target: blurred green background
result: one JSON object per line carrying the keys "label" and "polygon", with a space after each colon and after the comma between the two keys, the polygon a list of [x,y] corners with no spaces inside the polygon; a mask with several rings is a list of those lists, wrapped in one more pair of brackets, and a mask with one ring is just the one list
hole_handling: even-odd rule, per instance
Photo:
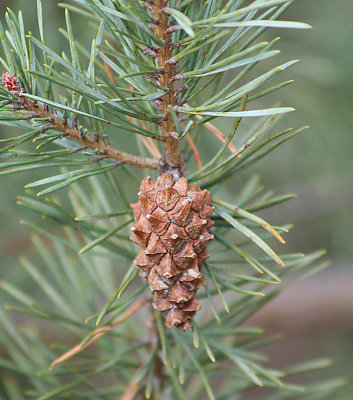
{"label": "blurred green background", "polygon": [[[350,366],[353,362],[352,344],[353,320],[353,273],[351,269],[353,252],[353,159],[352,155],[353,145],[353,2],[349,0],[297,0],[285,15],[285,19],[305,21],[313,25],[312,31],[272,30],[267,33],[267,37],[282,36],[277,47],[283,51],[279,57],[284,60],[297,59],[302,60],[283,75],[282,80],[295,79],[295,83],[272,95],[272,102],[280,100],[283,105],[293,106],[298,110],[284,117],[280,125],[296,128],[306,125],[312,126],[308,132],[276,150],[272,155],[252,168],[251,173],[260,175],[263,185],[276,193],[295,192],[299,197],[265,214],[272,223],[295,222],[295,228],[287,237],[288,251],[308,251],[323,247],[327,248],[332,265],[327,271],[291,288],[266,308],[256,322],[264,325],[267,333],[283,331],[285,339],[269,348],[273,366],[278,367],[311,356],[331,355],[335,360],[335,365],[328,374],[345,376],[349,382],[337,399],[352,399],[353,387],[352,370]],[[24,193],[23,187],[33,176],[32,171],[30,176],[23,174],[0,178],[1,207],[0,212],[0,255],[1,275],[18,282],[22,281],[17,259],[20,254],[35,254],[28,239],[30,231],[19,224],[20,219],[36,217],[16,205],[16,195]],[[63,10],[57,7],[57,0],[46,0],[43,4],[45,8],[49,43],[60,51],[62,37],[56,29],[63,24]],[[8,6],[15,10],[22,9],[27,28],[36,31],[35,0],[0,0],[0,8],[2,15]],[[75,33],[84,39],[85,31],[78,25]],[[0,126],[0,138],[9,133]]]}

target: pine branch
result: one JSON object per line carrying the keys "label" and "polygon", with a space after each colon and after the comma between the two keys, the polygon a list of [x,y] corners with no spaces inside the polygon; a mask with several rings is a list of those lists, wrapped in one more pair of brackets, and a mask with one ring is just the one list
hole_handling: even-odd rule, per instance
{"label": "pine branch", "polygon": [[75,126],[69,126],[66,121],[59,118],[55,111],[50,112],[48,107],[39,106],[37,102],[27,97],[25,93],[21,93],[17,99],[17,104],[14,106],[15,114],[17,109],[31,111],[28,115],[28,119],[37,118],[46,120],[50,123],[42,128],[42,132],[49,130],[58,130],[63,132],[63,136],[81,143],[82,145],[79,150],[82,150],[88,148],[99,152],[100,154],[96,160],[109,159],[117,160],[118,165],[123,164],[128,164],[144,168],[158,169],[160,166],[160,161],[155,158],[145,158],[127,153],[119,150],[110,145],[107,136],[103,135],[103,141],[100,140],[98,132],[93,139],[88,134],[82,135],[81,131]]}
{"label": "pine branch", "polygon": [[[122,0],[81,0],[65,5],[66,29],[61,30],[69,46],[60,55],[46,43],[41,2],[37,0],[39,39],[25,32],[22,15],[6,11],[6,29],[0,24],[0,38],[3,48],[0,63],[7,72],[4,87],[0,86],[0,124],[24,130],[19,136],[2,139],[0,175],[49,166],[64,167],[102,160],[100,167],[65,171],[28,183],[27,188],[52,185],[36,194],[29,191],[17,202],[55,225],[55,233],[35,223],[22,222],[46,239],[32,238],[40,259],[36,263],[21,257],[20,264],[38,290],[25,293],[22,287],[1,280],[0,288],[17,303],[5,307],[55,324],[51,342],[61,343],[50,348],[40,328],[35,335],[26,329],[20,332],[0,309],[0,340],[7,352],[6,361],[0,357],[0,366],[13,375],[22,391],[23,382],[30,387],[26,394],[30,398],[131,399],[136,397],[186,399],[206,398],[224,400],[246,396],[254,386],[267,387],[271,399],[292,397],[317,399],[335,390],[340,381],[310,386],[305,394],[301,384],[287,384],[284,371],[265,368],[266,358],[259,349],[277,339],[262,337],[262,329],[241,325],[288,285],[324,269],[323,252],[284,254],[269,242],[275,237],[282,244],[291,224],[271,225],[254,213],[291,199],[293,194],[277,196],[264,191],[257,178],[244,181],[227,180],[240,170],[251,165],[300,132],[288,129],[274,135],[268,133],[278,119],[275,115],[293,110],[289,108],[248,109],[249,103],[287,85],[290,81],[262,87],[297,61],[287,62],[259,75],[253,69],[261,62],[279,54],[273,48],[278,39],[267,42],[256,41],[266,28],[306,28],[306,24],[277,20],[293,0],[214,1]],[[129,207],[141,178],[135,170],[126,166],[108,173],[120,163],[155,169],[166,179],[156,186],[146,178],[138,195],[140,202],[132,206],[134,217],[142,218],[142,223],[130,229],[132,217]],[[110,145],[105,129],[113,128],[116,142],[139,135],[154,158],[146,158],[125,153]],[[73,35],[77,27],[69,12],[82,14],[94,33],[89,49]],[[157,310],[146,314],[144,294],[148,286],[134,281],[136,276],[147,277],[152,262],[154,271],[146,280],[155,293],[153,303]],[[37,148],[52,143],[65,149],[34,152],[13,149],[32,140],[40,143]],[[233,128],[223,134],[210,121],[224,117],[233,118]],[[193,154],[196,165],[175,189],[170,175],[178,179],[186,168],[186,162]],[[217,212],[211,217],[211,193],[200,190],[196,182],[203,188],[218,188],[221,198],[213,200]],[[64,204],[49,194],[74,183]],[[292,368],[292,374],[326,366],[326,361]],[[211,134],[217,137],[218,149],[202,146]],[[142,244],[139,258],[142,270],[133,263],[137,253],[132,241]],[[63,337],[69,331],[78,345],[72,348]],[[178,331],[169,327],[189,328],[196,310],[197,316],[192,330]],[[264,117],[253,124],[243,124],[243,118]],[[89,130],[76,125],[78,116],[90,126]],[[179,238],[189,242],[188,248],[177,248]],[[155,140],[160,140],[165,154],[161,158]],[[79,147],[71,148],[66,138],[77,142]],[[94,343],[95,352],[90,354],[84,350]],[[208,240],[211,258],[203,251]],[[221,197],[233,185],[228,200]],[[168,312],[170,317],[166,326],[161,322]],[[175,273],[178,290],[172,289]],[[85,185],[76,182],[90,176]],[[185,301],[192,293],[193,303]],[[48,365],[60,366],[48,371]],[[65,157],[77,153],[70,161]],[[199,288],[197,302],[194,295]]]}
{"label": "pine branch", "polygon": [[66,137],[78,141],[87,148],[99,151],[102,158],[107,158],[114,159],[121,163],[133,165],[138,167],[158,169],[160,165],[159,160],[154,158],[145,158],[124,152],[117,149],[110,145],[107,137],[103,137],[103,143],[98,137],[95,139],[87,135],[82,136],[80,131],[67,125],[65,121],[63,121],[56,115],[45,110],[37,104],[25,98],[25,102],[27,109],[36,113],[36,118],[42,118],[47,119],[50,123],[50,129],[56,129],[62,131]]}

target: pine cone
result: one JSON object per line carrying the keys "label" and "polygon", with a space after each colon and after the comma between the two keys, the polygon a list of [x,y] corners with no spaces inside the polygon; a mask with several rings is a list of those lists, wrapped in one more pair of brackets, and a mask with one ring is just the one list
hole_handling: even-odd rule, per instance
{"label": "pine cone", "polygon": [[154,295],[153,307],[164,314],[166,318],[165,323],[167,327],[177,327],[182,330],[188,330],[192,325],[192,319],[196,311],[200,309],[200,304],[195,297],[197,290],[205,284],[201,271],[204,262],[209,256],[206,250],[206,244],[215,237],[208,232],[213,223],[210,217],[215,209],[211,205],[211,194],[206,190],[201,190],[197,184],[189,186],[185,177],[180,178],[176,183],[170,175],[163,174],[155,181],[151,181],[149,177],[142,180],[139,194],[139,202],[131,205],[135,218],[136,224],[132,229],[133,233],[131,239],[140,246],[140,251],[134,262],[140,267],[140,276],[149,283],[150,288]]}

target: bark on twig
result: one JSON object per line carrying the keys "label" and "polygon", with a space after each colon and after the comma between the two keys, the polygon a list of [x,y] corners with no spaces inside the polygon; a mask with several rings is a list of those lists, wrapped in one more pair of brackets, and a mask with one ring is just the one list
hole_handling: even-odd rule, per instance
{"label": "bark on twig", "polygon": [[49,119],[50,123],[50,129],[56,129],[63,132],[66,137],[79,142],[88,148],[98,151],[105,156],[105,158],[115,159],[123,163],[145,168],[158,169],[160,165],[158,158],[145,158],[121,151],[115,148],[109,144],[98,140],[87,135],[82,136],[80,130],[73,123],[73,126],[69,126],[66,121],[61,119],[56,115],[48,110],[44,107],[40,106],[35,102],[28,98],[23,98],[26,109],[32,112],[35,112],[37,118]]}
{"label": "bark on twig", "polygon": [[136,312],[147,302],[147,298],[143,298],[132,304],[132,305],[127,311],[117,318],[117,320],[109,324],[97,329],[92,333],[92,337],[85,345],[81,346],[80,344],[74,347],[54,361],[50,366],[50,370],[56,365],[68,359],[81,352],[85,349],[91,345],[102,336],[110,331],[122,323],[128,318]]}
{"label": "bark on twig", "polygon": [[[155,384],[159,391],[163,392],[164,385],[165,383],[165,379],[164,366],[161,358],[162,346],[158,331],[156,316],[153,308],[151,308],[151,311],[153,319],[152,333],[153,337],[152,343],[157,343],[158,348],[157,353],[155,360],[154,367],[153,365],[154,370]],[[154,390],[151,395],[151,400],[156,400],[157,396]]]}
{"label": "bark on twig", "polygon": [[140,388],[140,384],[136,382],[136,378],[139,373],[141,372],[142,368],[141,366],[136,372],[131,381],[125,392],[123,394],[120,400],[133,400],[135,397]]}
{"label": "bark on twig", "polygon": [[167,6],[168,0],[154,0],[152,7],[153,16],[156,22],[154,34],[165,43],[159,48],[157,55],[158,68],[163,71],[160,75],[159,82],[161,86],[167,89],[167,93],[160,99],[160,112],[164,117],[160,124],[162,135],[166,139],[163,143],[166,161],[171,167],[179,169],[182,173],[185,161],[179,145],[179,141],[171,136],[170,133],[176,131],[175,123],[169,111],[169,107],[173,107],[175,105],[174,94],[174,65],[171,61],[173,48],[168,30],[168,15],[162,11]]}

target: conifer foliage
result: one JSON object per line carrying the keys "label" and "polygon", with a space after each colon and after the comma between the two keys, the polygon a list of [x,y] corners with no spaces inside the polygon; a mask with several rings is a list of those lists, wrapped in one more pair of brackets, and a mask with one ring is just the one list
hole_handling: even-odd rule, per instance
{"label": "conifer foliage", "polygon": [[[266,387],[266,399],[278,400],[287,398],[316,399],[329,398],[342,382],[338,379],[304,385],[286,377],[325,367],[331,362],[324,358],[292,366],[283,371],[266,368],[266,357],[259,349],[277,338],[262,337],[262,329],[241,324],[287,286],[327,267],[323,250],[306,255],[273,250],[272,239],[283,245],[283,236],[292,225],[272,226],[257,213],[293,198],[293,194],[279,195],[264,191],[257,177],[239,180],[240,173],[307,128],[271,132],[280,115],[294,110],[290,107],[259,108],[257,101],[292,82],[271,82],[298,60],[290,61],[266,70],[261,61],[277,56],[277,39],[261,41],[262,32],[276,28],[306,29],[308,24],[279,19],[294,0],[147,0],[74,0],[59,3],[67,25],[59,30],[66,44],[63,49],[48,44],[41,0],[37,0],[38,27],[25,28],[22,13],[8,9],[0,25],[2,84],[0,88],[0,123],[10,129],[11,136],[0,138],[0,176],[22,172],[29,178],[35,173],[35,180],[26,184],[26,194],[18,197],[18,204],[45,218],[23,223],[35,231],[32,240],[39,256],[33,261],[21,256],[19,264],[36,288],[25,293],[21,286],[3,279],[0,287],[10,301],[6,309],[27,314],[25,328],[19,331],[8,312],[0,311],[0,341],[7,354],[0,358],[0,390],[10,399],[189,399],[246,399],[253,387]],[[83,23],[89,47],[75,37]],[[147,283],[134,277],[139,273]]]}

